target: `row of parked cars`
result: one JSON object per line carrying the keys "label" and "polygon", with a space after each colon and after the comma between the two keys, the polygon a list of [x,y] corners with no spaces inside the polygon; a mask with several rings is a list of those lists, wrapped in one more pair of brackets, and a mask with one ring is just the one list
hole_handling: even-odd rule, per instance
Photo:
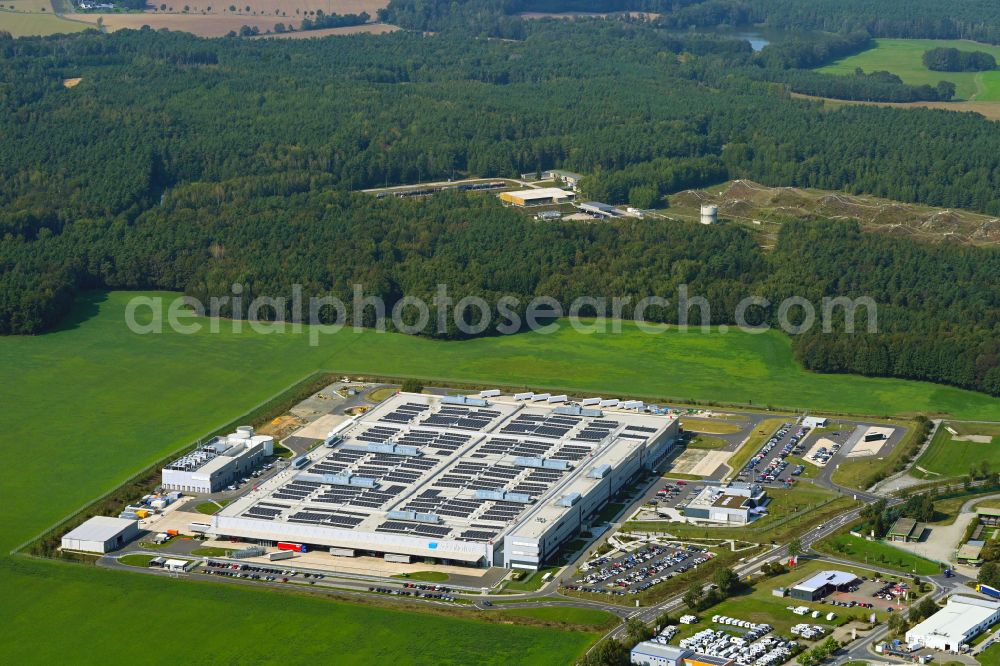
{"label": "row of parked cars", "polygon": [[416,598],[433,599],[445,601],[456,601],[456,598],[448,594],[434,592],[406,589],[387,588],[383,587],[369,586],[367,591],[397,596],[411,596]]}
{"label": "row of parked cars", "polygon": [[[594,564],[609,564],[599,570],[591,572],[581,580],[582,585],[570,585],[569,589],[609,593],[606,589],[588,587],[603,583],[608,588],[627,588],[628,594],[637,594],[678,574],[683,573],[713,557],[709,550],[690,546],[685,549],[672,549],[659,545],[644,548],[613,562],[603,562],[599,560]],[[663,573],[667,569],[674,570]]]}
{"label": "row of parked cars", "polygon": [[812,460],[818,464],[825,464],[839,451],[842,446],[841,444],[835,442],[828,450],[827,447],[820,447],[811,457]]}
{"label": "row of parked cars", "polygon": [[403,585],[404,588],[414,589],[423,591],[427,591],[447,593],[451,592],[450,588],[443,586],[431,584],[419,584],[408,582]]}
{"label": "row of parked cars", "polygon": [[744,636],[735,636],[720,630],[706,629],[680,642],[680,647],[717,657],[730,659],[744,666],[775,666],[783,663],[791,657],[798,644],[793,641],[787,641],[779,637],[762,635],[748,641],[751,631]]}
{"label": "row of parked cars", "polygon": [[267,463],[259,470],[255,470],[251,473],[251,477],[245,477],[225,488],[229,491],[234,491],[243,487],[250,481],[250,478],[258,478],[273,468],[273,463]]}
{"label": "row of parked cars", "polygon": [[[240,578],[247,578],[255,580],[276,581],[288,582],[289,578],[298,576],[300,572],[290,569],[281,569],[251,564],[245,564],[220,561],[206,560],[207,573],[212,574]],[[321,580],[325,578],[325,574],[301,572],[303,579]]]}

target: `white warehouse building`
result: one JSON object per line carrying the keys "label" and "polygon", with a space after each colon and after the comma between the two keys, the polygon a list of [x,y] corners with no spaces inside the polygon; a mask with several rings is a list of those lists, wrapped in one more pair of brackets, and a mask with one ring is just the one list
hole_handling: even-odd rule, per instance
{"label": "white warehouse building", "polygon": [[264,459],[273,454],[274,438],[266,435],[255,435],[252,426],[240,426],[236,432],[225,437],[216,437],[209,443],[181,457],[163,468],[161,484],[164,489],[188,492],[203,493],[217,492],[239,479],[248,475],[263,463]]}
{"label": "white warehouse building", "polygon": [[61,549],[103,554],[119,549],[139,536],[138,521],[113,517],[97,516],[91,518],[62,537],[61,542]]}
{"label": "white warehouse building", "polygon": [[676,438],[679,426],[675,415],[657,416],[616,409],[597,409],[562,403],[566,396],[500,396],[490,393],[490,398],[399,393],[335,429],[324,443],[256,490],[234,502],[213,516],[209,534],[272,546],[283,540],[339,553],[428,559],[442,563],[535,569],[580,531],[623,485],[664,456]]}
{"label": "white warehouse building", "polygon": [[946,606],[933,615],[906,632],[906,642],[911,645],[918,644],[925,648],[954,652],[958,652],[961,645],[968,644],[978,635],[1000,620],[1000,602],[977,597],[955,595],[948,598]]}

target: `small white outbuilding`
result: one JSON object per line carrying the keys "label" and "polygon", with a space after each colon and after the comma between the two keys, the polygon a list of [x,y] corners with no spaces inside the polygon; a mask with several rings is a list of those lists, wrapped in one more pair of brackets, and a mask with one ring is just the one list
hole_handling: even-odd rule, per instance
{"label": "small white outbuilding", "polygon": [[103,516],[96,516],[88,520],[62,537],[61,545],[62,549],[103,554],[119,549],[139,536],[138,521],[134,520]]}

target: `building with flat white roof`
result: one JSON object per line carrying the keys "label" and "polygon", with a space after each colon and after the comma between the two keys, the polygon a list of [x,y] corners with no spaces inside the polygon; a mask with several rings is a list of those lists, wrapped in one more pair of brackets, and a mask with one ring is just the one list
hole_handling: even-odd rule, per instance
{"label": "building with flat white roof", "polygon": [[789,596],[796,599],[811,601],[815,601],[823,598],[835,591],[848,589],[859,580],[856,574],[832,570],[823,570],[802,581],[789,589]]}
{"label": "building with flat white roof", "polygon": [[217,437],[207,444],[175,460],[161,470],[161,484],[164,489],[190,492],[209,493],[216,492],[246,476],[263,463],[265,458],[273,454],[273,437],[266,435],[255,435],[252,426],[241,426],[236,432],[225,437]]}
{"label": "building with flat white roof", "polygon": [[683,666],[684,658],[693,654],[692,651],[669,645],[663,644],[653,641],[644,641],[635,645],[630,652],[630,664],[637,666]]}
{"label": "building with flat white roof", "polygon": [[61,544],[61,549],[97,553],[106,553],[119,549],[139,536],[138,521],[113,517],[97,516],[91,518],[62,537]]}
{"label": "building with flat white roof", "polygon": [[308,453],[306,459],[282,472],[213,516],[209,533],[269,545],[285,541],[307,544],[313,548],[354,549],[358,554],[405,555],[456,564],[537,568],[594,516],[610,497],[645,467],[662,458],[676,438],[679,426],[675,415],[657,416],[615,409],[594,409],[534,395],[529,399],[492,395],[478,398],[397,393],[365,413],[336,427],[324,445]]}
{"label": "building with flat white roof", "polygon": [[708,483],[682,510],[682,515],[700,520],[733,524],[747,524],[757,518],[763,511],[769,500],[763,487],[754,483],[733,482],[727,485]]}
{"label": "building with flat white roof", "polygon": [[960,595],[955,595],[948,598],[946,606],[906,632],[906,640],[907,644],[918,644],[925,648],[954,652],[958,651],[961,645],[967,644],[978,635],[1000,620],[1000,602],[988,600],[983,598]]}

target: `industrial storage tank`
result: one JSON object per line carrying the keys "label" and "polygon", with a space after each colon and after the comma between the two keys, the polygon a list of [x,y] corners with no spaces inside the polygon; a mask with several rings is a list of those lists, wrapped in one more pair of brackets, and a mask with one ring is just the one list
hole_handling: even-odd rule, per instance
{"label": "industrial storage tank", "polygon": [[247,425],[236,427],[236,433],[240,435],[244,438],[251,438],[254,434],[254,427]]}
{"label": "industrial storage tank", "polygon": [[702,224],[709,225],[717,223],[718,213],[718,207],[715,205],[702,205],[700,211],[700,220]]}
{"label": "industrial storage tank", "polygon": [[255,446],[260,443],[263,443],[264,447],[264,455],[269,456],[273,455],[274,447],[274,437],[267,435],[256,435],[251,438],[251,443]]}

